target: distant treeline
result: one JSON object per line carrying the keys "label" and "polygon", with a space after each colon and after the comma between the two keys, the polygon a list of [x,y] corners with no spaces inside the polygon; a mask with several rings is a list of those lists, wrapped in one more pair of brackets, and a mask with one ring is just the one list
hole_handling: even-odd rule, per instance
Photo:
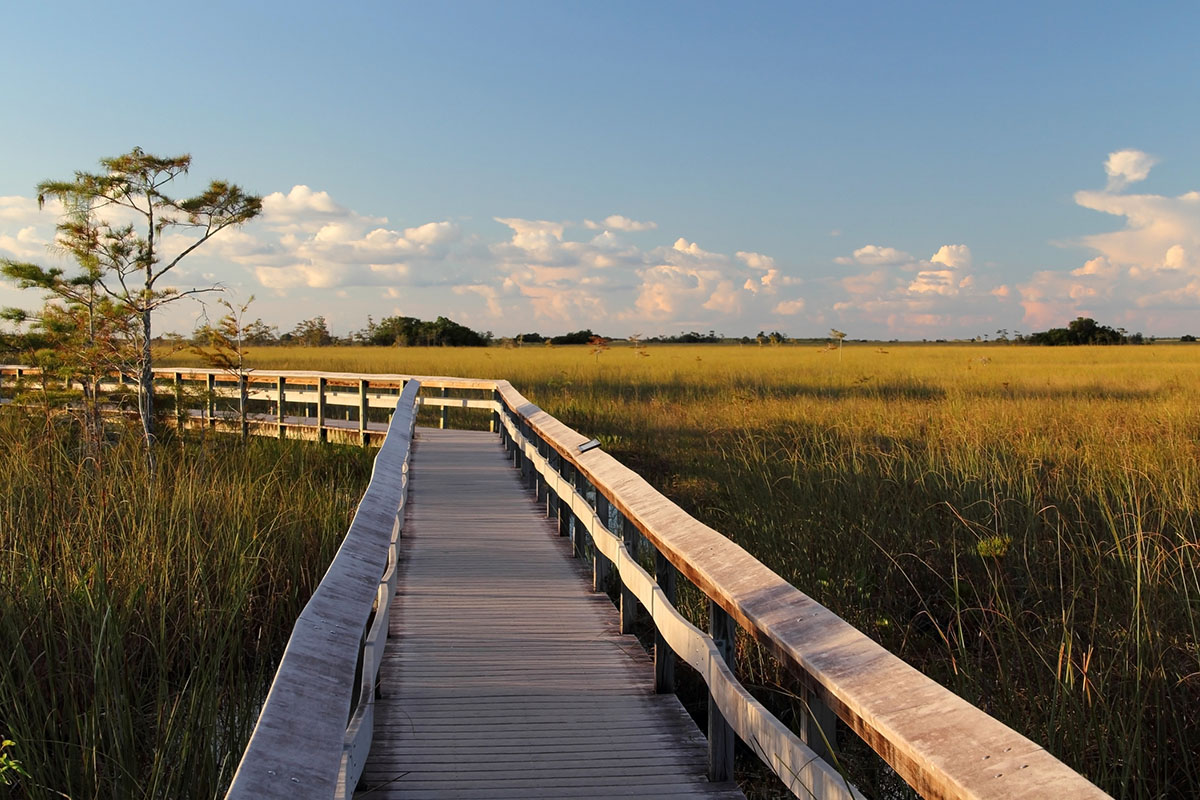
{"label": "distant treeline", "polygon": [[1031,333],[1025,340],[1028,344],[1052,346],[1081,345],[1107,345],[1144,344],[1146,339],[1141,332],[1130,334],[1122,328],[1115,329],[1098,323],[1092,318],[1078,317],[1065,328],[1053,328],[1047,331]]}
{"label": "distant treeline", "polygon": [[[337,345],[481,347],[489,345],[494,339],[492,331],[478,332],[445,317],[430,321],[404,316],[388,317],[376,322],[369,316],[367,326],[344,337],[331,335],[324,315],[300,322],[288,332],[280,334],[277,327],[268,325],[259,319],[241,326],[242,340],[245,344],[258,346],[275,344],[319,347]],[[192,335],[192,343],[207,344],[207,334],[203,328],[198,328]]]}
{"label": "distant treeline", "polygon": [[[349,345],[482,347],[497,344],[508,346],[539,345],[583,345],[627,340],[635,344],[803,344],[829,342],[828,338],[793,338],[780,331],[760,331],[754,336],[730,337],[712,330],[707,332],[685,331],[673,335],[610,337],[585,329],[554,336],[533,332],[523,333],[510,338],[498,338],[490,331],[479,332],[440,315],[433,322],[405,316],[385,317],[377,322],[369,316],[366,327],[343,337],[332,336],[323,315],[300,322],[288,332],[280,334],[276,326],[269,326],[260,319],[242,326],[243,342],[256,346],[276,344],[311,346]],[[1011,335],[1007,329],[998,330],[992,342],[999,343],[1058,346],[1067,345],[1115,345],[1153,343],[1154,338],[1097,323],[1094,319],[1079,317],[1064,327],[1023,335],[1017,331]],[[201,345],[207,341],[199,328],[191,338]],[[1195,335],[1180,336],[1181,342],[1196,342]],[[988,342],[987,335],[969,340]]]}

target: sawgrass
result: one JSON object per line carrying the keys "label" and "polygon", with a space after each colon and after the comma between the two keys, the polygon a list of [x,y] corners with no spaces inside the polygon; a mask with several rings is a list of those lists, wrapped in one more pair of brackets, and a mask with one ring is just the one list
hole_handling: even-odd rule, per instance
{"label": "sawgrass", "polygon": [[15,776],[6,798],[210,798],[222,795],[238,762],[297,614],[332,558],[369,477],[371,451],[263,439],[243,445],[234,436],[181,440],[169,436],[160,444],[159,471],[151,487],[137,431],[109,430],[109,443],[98,452],[81,449],[77,427],[67,416],[45,416],[9,407],[0,411],[0,626],[0,738],[12,738],[27,775]]}
{"label": "sawgrass", "polygon": [[[619,346],[598,354],[585,347],[467,350],[404,348],[262,348],[250,356],[261,367],[507,378],[532,401],[602,444],[700,519],[722,531],[793,583],[922,670],[1031,738],[1118,797],[1200,796],[1200,547],[1195,521],[1200,495],[1200,349],[1184,345],[1054,349],[1014,346],[847,346],[841,353],[817,347],[652,346],[642,351]],[[785,706],[794,684],[759,651],[742,641],[738,665],[744,680]]]}

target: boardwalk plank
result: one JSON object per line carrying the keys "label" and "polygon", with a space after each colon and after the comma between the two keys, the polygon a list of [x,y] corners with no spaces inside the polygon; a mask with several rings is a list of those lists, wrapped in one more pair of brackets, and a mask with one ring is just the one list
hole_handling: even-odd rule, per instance
{"label": "boardwalk plank", "polygon": [[591,593],[580,566],[543,511],[521,487],[518,474],[489,433],[419,430],[401,558],[401,575],[391,617],[390,641],[382,666],[383,698],[377,701],[375,738],[358,797],[380,800],[395,798],[692,797],[741,798],[735,786],[707,782],[705,741],[674,696],[654,694],[652,662],[632,636],[620,634],[617,611],[604,595]]}

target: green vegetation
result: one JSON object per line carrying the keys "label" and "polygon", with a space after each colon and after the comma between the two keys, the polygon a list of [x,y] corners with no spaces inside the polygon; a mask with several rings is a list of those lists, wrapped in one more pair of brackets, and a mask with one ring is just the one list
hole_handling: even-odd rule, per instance
{"label": "green vegetation", "polygon": [[378,324],[369,319],[368,327],[361,337],[363,344],[387,346],[391,345],[414,346],[458,346],[479,347],[486,346],[492,337],[490,332],[483,334],[476,332],[445,317],[438,317],[433,323],[415,318],[399,316],[383,318]]}
{"label": "green vegetation", "polygon": [[1029,344],[1054,346],[1073,345],[1099,345],[1144,344],[1144,338],[1141,333],[1128,334],[1124,329],[1115,329],[1108,326],[1101,325],[1091,318],[1079,317],[1073,321],[1065,328],[1054,328],[1047,331],[1033,333],[1027,339]]}
{"label": "green vegetation", "polygon": [[[139,375],[138,409],[150,459],[155,432],[153,377],[153,316],[161,307],[198,293],[219,291],[214,287],[182,290],[159,285],[182,260],[224,229],[242,225],[261,213],[261,199],[226,181],[213,180],[201,194],[185,199],[168,196],[172,183],[190,170],[191,156],[158,157],[135,147],[128,153],[100,160],[101,172],[76,172],[72,180],[43,182],[37,186],[39,205],[52,198],[62,203],[65,213],[57,225],[56,246],[77,261],[82,271],[74,278],[64,278],[61,270],[5,260],[0,261],[0,272],[23,288],[36,288],[47,292],[47,306],[40,315],[30,315],[35,321],[34,333],[55,334],[53,365],[86,380],[95,374],[97,357]],[[5,310],[9,319],[25,318],[25,312]],[[47,347],[25,347],[37,359]],[[172,239],[182,234],[184,242],[171,252]],[[70,342],[71,338],[88,346],[81,354]],[[55,319],[55,326],[44,325],[46,318]]]}
{"label": "green vegetation", "polygon": [[149,483],[139,428],[108,429],[102,449],[81,448],[78,426],[68,416],[33,416],[9,406],[0,415],[0,588],[0,735],[18,742],[20,767],[0,745],[0,778],[10,782],[5,798],[213,798],[222,794],[237,764],[297,614],[331,560],[369,478],[372,451],[342,447],[220,436],[183,440],[167,435],[158,442],[158,480]]}
{"label": "green vegetation", "polygon": [[[730,536],[793,583],[931,676],[1041,744],[1117,796],[1196,796],[1200,784],[1200,546],[1195,523],[1200,507],[1200,420],[1194,408],[1200,389],[1200,354],[1185,346],[1045,348],[978,346],[846,346],[840,356],[821,347],[638,346],[597,351],[587,347],[466,350],[337,348],[258,350],[258,367],[505,377],[540,406],[591,436],[699,518]],[[794,683],[748,642],[741,641],[738,656],[742,679],[785,711]],[[704,604],[692,602],[687,611],[702,620]]]}

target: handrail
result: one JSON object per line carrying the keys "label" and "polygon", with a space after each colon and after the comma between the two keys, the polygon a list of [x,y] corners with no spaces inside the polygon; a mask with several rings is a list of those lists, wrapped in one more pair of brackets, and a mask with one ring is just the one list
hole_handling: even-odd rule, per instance
{"label": "handrail", "polygon": [[[385,432],[369,420],[369,409],[394,409],[397,390],[416,378],[428,387],[442,390],[441,397],[421,396],[417,400],[422,407],[441,408],[440,426],[447,425],[447,409],[456,408],[494,411],[494,380],[402,374],[368,374],[322,371],[286,370],[254,370],[240,374],[222,369],[185,367],[155,368],[156,393],[169,398],[174,392],[175,425],[231,426],[241,421],[236,411],[216,409],[215,398],[239,398],[244,380],[247,401],[272,403],[273,413],[249,412],[246,419],[249,434],[264,436],[315,436],[323,441],[335,436],[340,441],[357,440],[365,446],[381,440]],[[30,380],[40,377],[40,369],[22,365],[0,365],[0,384],[7,379]],[[99,386],[103,392],[136,388],[136,378],[113,371]],[[201,382],[197,387],[206,400],[197,408],[184,408],[186,381]],[[445,396],[448,389],[485,392],[488,399]],[[335,419],[326,413],[332,407],[355,410],[357,419]],[[310,413],[303,416],[285,414],[284,407],[298,405],[310,407]],[[163,386],[162,380],[170,380],[173,386]],[[83,388],[76,380],[74,388]]]}
{"label": "handrail", "polygon": [[[497,396],[505,412],[583,476],[607,502],[719,608],[770,650],[911,786],[926,798],[1012,798],[1016,797],[1103,798],[1107,794],[1039,746],[918,671],[777,575],[728,538],[691,517],[637,474],[597,447],[579,452],[588,439],[530,402],[506,381],[497,381]],[[599,550],[616,562],[623,579],[627,570],[636,577],[631,587],[657,621],[661,598],[652,589],[648,598],[637,571],[627,566],[628,553],[602,535],[596,538]],[[736,721],[738,699],[722,696],[735,682],[722,688],[709,682],[710,689],[727,720]],[[592,533],[600,522],[575,493],[567,502]],[[704,652],[695,659],[685,649],[680,652],[691,663],[713,662]],[[538,448],[526,441],[523,456],[533,462]],[[677,636],[670,623],[661,630],[669,641]],[[511,436],[515,425],[504,424]]]}
{"label": "handrail", "polygon": [[[298,618],[256,726],[228,792],[226,799],[277,798],[296,800],[350,796],[360,774],[373,720],[372,693],[386,629],[386,616],[395,579],[396,548],[403,518],[419,381],[410,380],[401,392],[385,441],[376,458],[370,482],[344,540],[326,574]],[[353,708],[356,685],[359,689],[357,708]],[[361,661],[361,677],[355,680]]]}

